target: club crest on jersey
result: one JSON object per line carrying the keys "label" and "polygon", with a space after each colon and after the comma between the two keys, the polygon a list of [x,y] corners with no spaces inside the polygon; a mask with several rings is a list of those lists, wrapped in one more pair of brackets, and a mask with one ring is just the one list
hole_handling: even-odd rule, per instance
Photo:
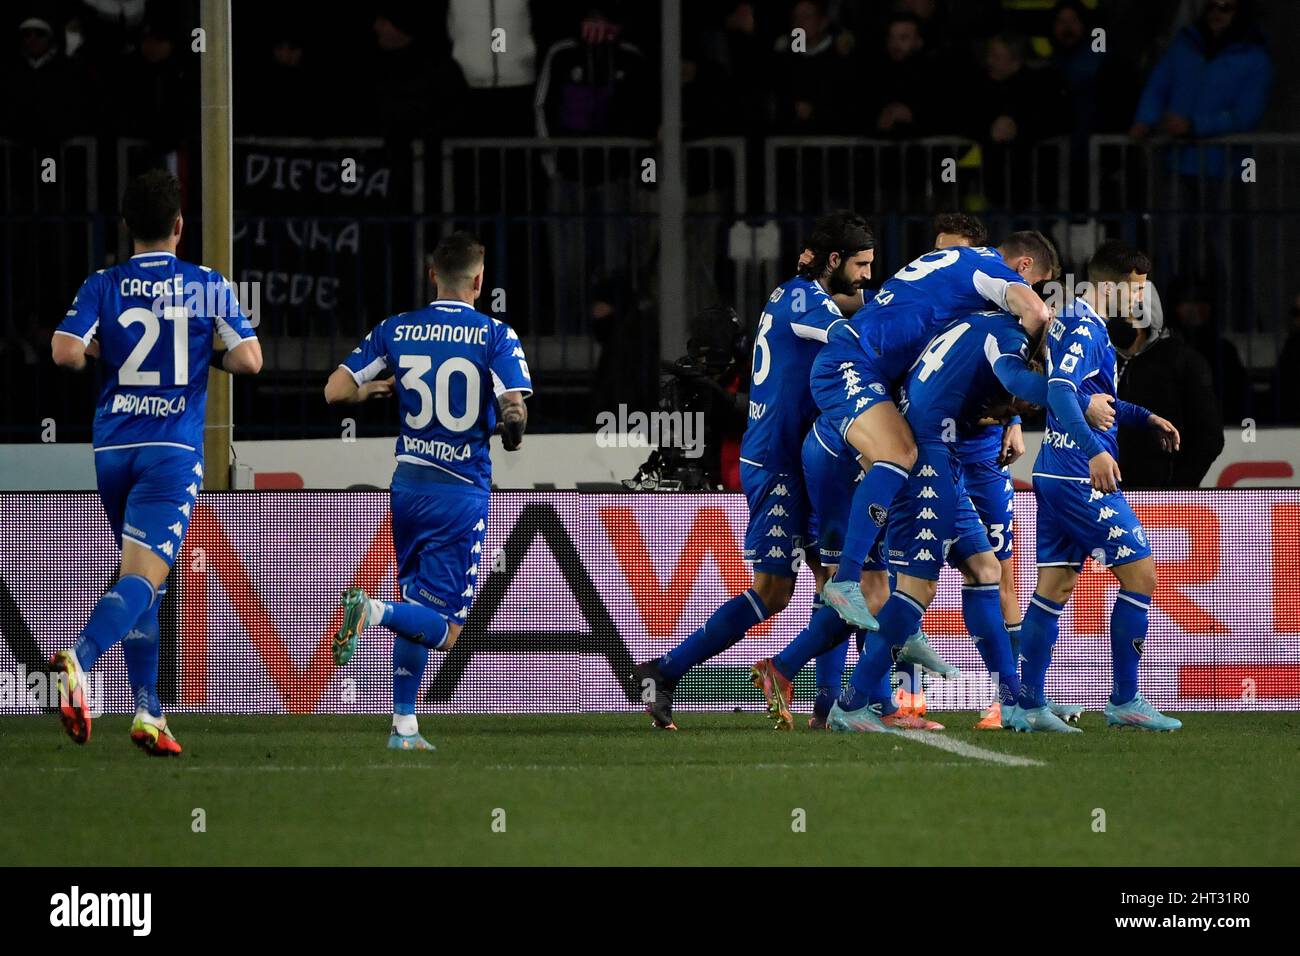
{"label": "club crest on jersey", "polygon": [[877,527],[884,527],[887,521],[888,515],[888,509],[878,504],[871,504],[869,507],[869,515]]}
{"label": "club crest on jersey", "polygon": [[1131,529],[1134,537],[1141,545],[1145,546],[1147,543],[1147,538],[1143,527],[1140,525],[1132,529]]}
{"label": "club crest on jersey", "polygon": [[1139,657],[1142,655],[1144,647],[1144,639],[1134,639],[1131,643],[1135,651]]}
{"label": "club crest on jersey", "polygon": [[878,395],[884,395],[886,391],[882,384],[875,382],[869,384],[870,389]]}

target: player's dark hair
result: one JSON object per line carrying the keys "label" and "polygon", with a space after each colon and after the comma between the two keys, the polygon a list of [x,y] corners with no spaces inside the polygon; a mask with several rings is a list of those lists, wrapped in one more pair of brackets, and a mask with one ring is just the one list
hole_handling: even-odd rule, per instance
{"label": "player's dark hair", "polygon": [[1121,239],[1109,239],[1100,244],[1090,259],[1087,268],[1087,276],[1090,282],[1108,281],[1113,282],[1125,280],[1132,274],[1147,275],[1151,270],[1151,261],[1145,253]]}
{"label": "player's dark hair", "polygon": [[942,213],[936,216],[934,222],[934,232],[936,236],[941,233],[960,235],[968,240],[972,246],[983,246],[987,244],[988,234],[986,227],[977,217],[964,213],[957,212],[953,213]]}
{"label": "player's dark hair", "polygon": [[1009,234],[998,246],[1004,257],[1029,256],[1034,260],[1035,264],[1048,270],[1048,279],[1056,279],[1061,273],[1061,262],[1054,244],[1038,230],[1023,230]]}
{"label": "player's dark hair", "polygon": [[166,169],[152,169],[131,179],[124,192],[122,202],[122,216],[132,237],[137,241],[152,242],[168,238],[181,211],[180,181]]}
{"label": "player's dark hair", "polygon": [[826,273],[829,255],[839,253],[842,260],[856,253],[875,248],[874,235],[870,225],[864,217],[847,210],[840,210],[816,220],[812,233],[806,245],[813,253],[812,259],[798,273],[803,278],[813,280],[821,279]]}
{"label": "player's dark hair", "polygon": [[451,233],[440,240],[433,252],[433,270],[440,280],[440,285],[454,287],[458,284],[468,282],[478,270],[484,259],[485,247],[474,235],[464,230]]}

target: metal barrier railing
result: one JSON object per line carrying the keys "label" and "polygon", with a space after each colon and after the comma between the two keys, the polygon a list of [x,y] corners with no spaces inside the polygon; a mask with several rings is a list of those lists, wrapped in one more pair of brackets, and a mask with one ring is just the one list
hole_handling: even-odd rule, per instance
{"label": "metal barrier railing", "polygon": [[[382,317],[427,300],[427,253],[446,230],[472,227],[489,245],[489,289],[480,306],[503,314],[517,327],[548,395],[566,396],[575,422],[584,397],[605,387],[610,363],[644,356],[651,377],[658,358],[656,143],[637,139],[499,139],[442,141],[435,161],[425,164],[422,143],[394,155],[378,140],[240,139],[236,144],[236,277],[261,281],[268,320],[262,331],[269,375],[242,394],[250,404],[235,413],[272,438],[336,427],[318,414],[319,374]],[[773,285],[788,278],[813,218],[841,205],[868,214],[878,231],[877,281],[929,245],[933,212],[962,208],[981,211],[994,236],[1017,228],[1040,227],[1057,241],[1066,264],[1077,270],[1104,235],[1123,235],[1153,252],[1157,285],[1168,300],[1172,278],[1191,269],[1198,279],[1225,276],[1212,309],[1246,365],[1262,370],[1276,363],[1295,286],[1289,257],[1300,237],[1300,136],[1258,135],[1192,144],[1093,136],[1082,166],[1067,140],[1048,140],[1026,151],[1019,167],[968,140],[950,138],[897,142],[852,138],[770,138],[757,155],[736,137],[686,143],[688,309],[729,302],[749,322]],[[120,139],[100,157],[92,139],[69,140],[52,153],[58,178],[36,190],[37,151],[0,139],[0,248],[3,252],[4,374],[41,392],[67,392],[68,382],[36,356],[49,344],[23,341],[27,324],[56,322],[83,276],[128,252],[113,211],[127,176],[160,156],[144,141]],[[362,184],[341,203],[328,180],[345,156],[360,161]],[[30,439],[31,423],[13,418],[0,424],[9,440]],[[201,209],[186,218],[195,256]],[[1254,182],[1240,183],[1241,159],[1252,159]],[[23,299],[33,289],[48,297],[35,305]],[[320,190],[290,187],[320,179]],[[1070,202],[1082,184],[1086,199]]]}
{"label": "metal barrier railing", "polygon": [[958,137],[933,137],[904,141],[851,137],[820,136],[810,137],[770,137],[765,142],[765,208],[770,212],[815,213],[839,207],[854,209],[868,215],[900,212],[936,212],[964,208],[1014,208],[1030,211],[1068,209],[1071,177],[1071,149],[1068,137],[1057,137],[1026,146],[997,147]]}

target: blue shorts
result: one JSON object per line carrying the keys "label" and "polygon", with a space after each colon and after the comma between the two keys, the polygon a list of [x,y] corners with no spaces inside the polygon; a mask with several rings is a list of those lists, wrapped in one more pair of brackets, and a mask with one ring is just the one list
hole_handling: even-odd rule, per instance
{"label": "blue shorts", "polygon": [[812,394],[827,424],[842,437],[853,421],[872,406],[883,401],[894,401],[889,381],[876,370],[870,358],[846,323],[838,323],[832,327],[827,343],[814,359],[810,379]]}
{"label": "blue shorts", "polygon": [[[820,418],[810,430],[802,448],[802,460],[810,508],[808,524],[809,536],[816,541],[819,557],[824,565],[836,565],[840,562],[856,484],[863,474],[855,451]],[[881,557],[883,535],[864,563],[865,571],[885,571],[886,567]]]}
{"label": "blue shorts", "polygon": [[196,499],[202,484],[203,469],[201,453],[192,450],[171,446],[146,445],[141,447],[110,449],[95,452],[97,486],[105,512],[119,547],[130,541],[147,548],[171,565],[178,557]]}
{"label": "blue shorts", "polygon": [[940,444],[918,444],[918,459],[906,484],[891,507],[887,535],[887,552],[891,571],[936,582],[945,561],[956,568],[973,555],[993,550],[984,527],[965,489],[959,465],[950,447]]}
{"label": "blue shorts", "polygon": [[752,563],[754,571],[785,577],[797,577],[799,568],[817,544],[808,531],[809,506],[803,475],[777,473],[742,462],[740,466],[742,488],[748,502],[749,518],[744,543],[743,556],[745,561]]}
{"label": "blue shorts", "polygon": [[1121,491],[1105,493],[1094,490],[1087,481],[1035,477],[1033,481],[1037,504],[1036,534],[1038,566],[1066,566],[1080,570],[1089,557],[1105,568],[1136,562],[1151,555],[1146,533]]}
{"label": "blue shorts", "polygon": [[398,579],[404,599],[440,612],[452,622],[464,624],[472,603],[480,569],[489,508],[489,495],[479,490],[468,491],[437,483],[416,487],[395,481],[391,490],[392,532],[398,567]]}
{"label": "blue shorts", "polygon": [[959,458],[961,475],[966,491],[985,529],[994,552],[1000,562],[1012,558],[1013,538],[1013,512],[1014,490],[1009,468],[998,467],[995,460],[967,461]]}

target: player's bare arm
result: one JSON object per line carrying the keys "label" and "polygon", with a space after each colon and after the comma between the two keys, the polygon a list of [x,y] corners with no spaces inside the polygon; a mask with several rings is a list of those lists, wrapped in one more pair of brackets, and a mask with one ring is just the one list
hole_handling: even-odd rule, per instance
{"label": "player's bare arm", "polygon": [[257,338],[248,338],[240,342],[232,348],[213,354],[219,355],[221,368],[232,374],[239,375],[256,375],[261,371],[263,364],[263,357],[260,342]]}
{"label": "player's bare arm", "polygon": [[393,392],[394,378],[377,379],[358,386],[349,369],[341,367],[334,370],[327,382],[324,391],[324,396],[328,404],[358,404],[370,399],[390,396]]}

